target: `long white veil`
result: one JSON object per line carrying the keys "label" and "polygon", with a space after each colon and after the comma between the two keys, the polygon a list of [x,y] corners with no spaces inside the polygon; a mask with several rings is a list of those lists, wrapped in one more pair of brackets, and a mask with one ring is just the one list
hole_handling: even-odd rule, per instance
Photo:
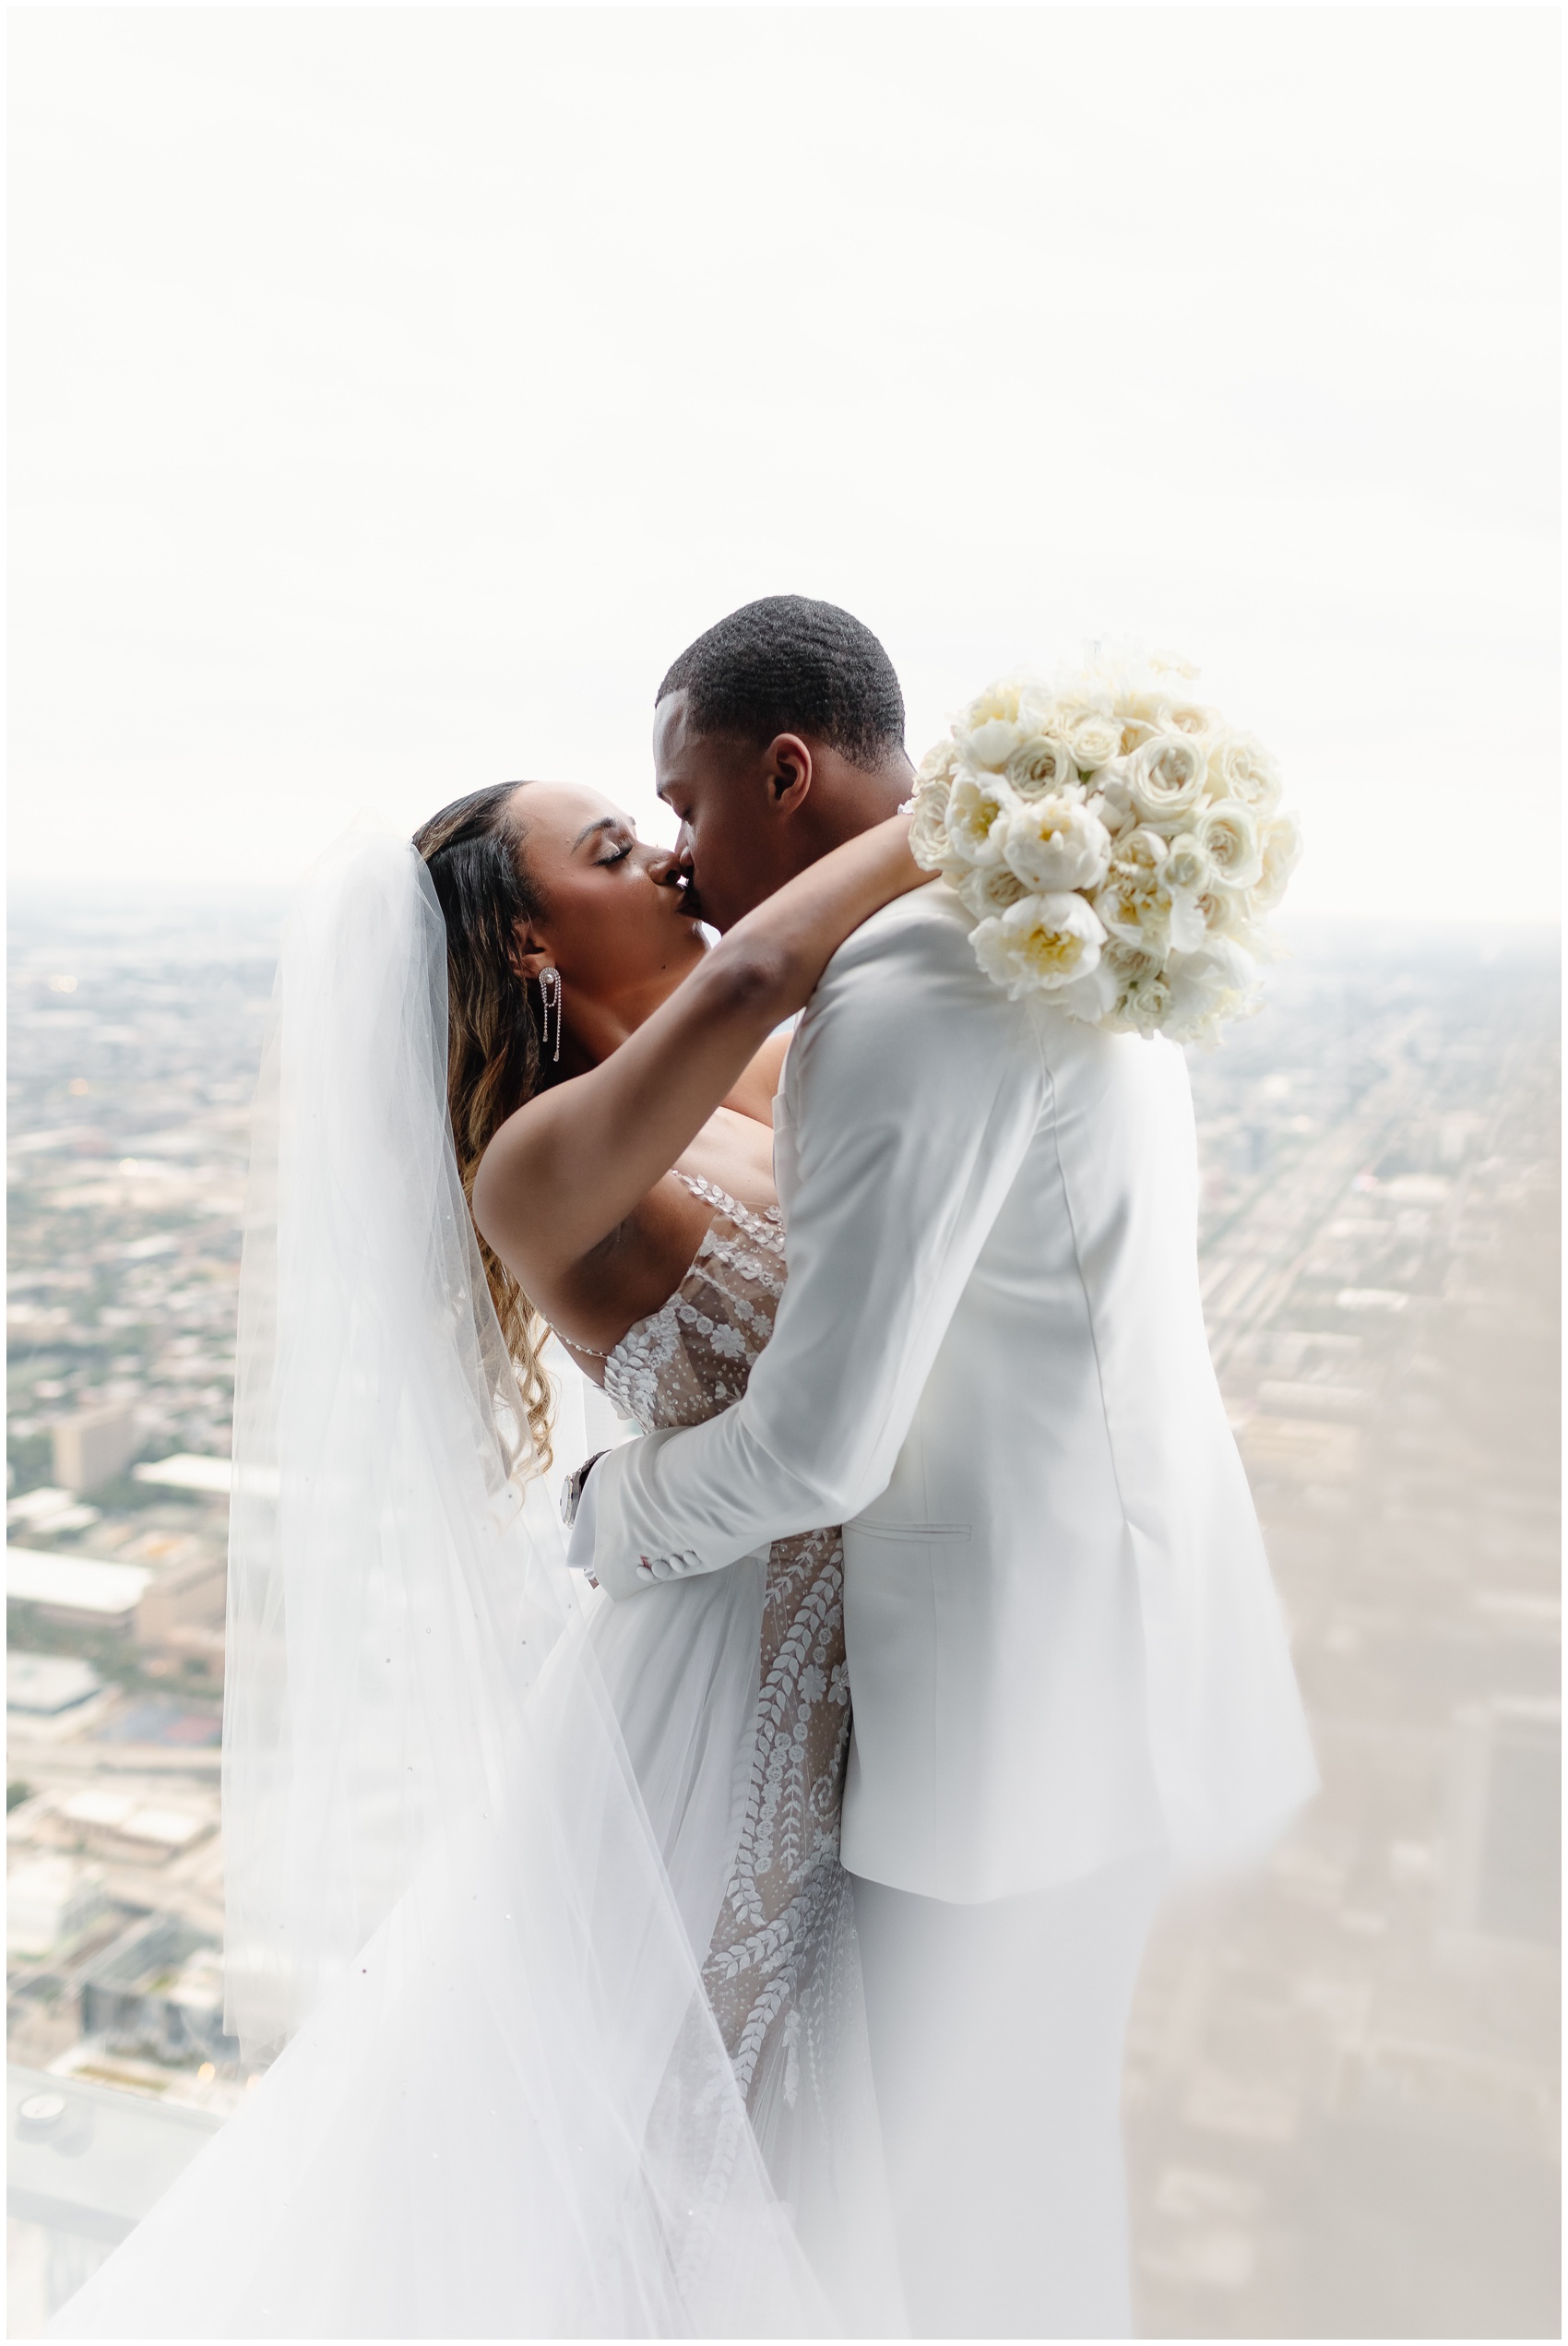
{"label": "long white veil", "polygon": [[307,877],[288,928],[255,1105],[239,1322],[224,1762],[227,2024],[254,2059],[275,2054],[407,1887],[443,1820],[488,1813],[503,1796],[507,1732],[569,1602],[549,1525],[524,1501],[531,1461],[518,1394],[480,1265],[445,1121],[446,989],[443,920],[426,872],[411,848],[361,826]]}
{"label": "long white veil", "polygon": [[287,929],[258,1102],[242,1281],[224,1780],[230,2024],[251,2054],[279,2054],[243,2109],[51,2328],[61,2336],[546,2336],[813,2335],[836,2328],[763,2168],[575,1593],[477,1256],[447,1126],[445,932],[429,875],[409,844],[362,824],[324,858],[303,887]]}

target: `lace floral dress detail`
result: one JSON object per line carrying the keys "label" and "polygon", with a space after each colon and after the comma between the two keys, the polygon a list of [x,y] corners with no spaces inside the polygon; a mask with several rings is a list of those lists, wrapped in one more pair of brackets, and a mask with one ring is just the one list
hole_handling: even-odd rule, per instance
{"label": "lace floral dress detail", "polygon": [[[758,1697],[739,1842],[702,1976],[754,2120],[776,2095],[793,2109],[803,2065],[824,2060],[837,1955],[852,1926],[849,1884],[838,1860],[840,1811],[850,1721],[843,1625],[843,1550],[835,1527],[773,1542],[766,1570]],[[716,1211],[690,1269],[669,1303],[635,1327],[605,1361],[604,1390],[644,1430],[703,1423],[739,1399],[771,1332],[784,1281],[783,1231],[778,1209],[752,1212],[709,1184],[682,1176]]]}

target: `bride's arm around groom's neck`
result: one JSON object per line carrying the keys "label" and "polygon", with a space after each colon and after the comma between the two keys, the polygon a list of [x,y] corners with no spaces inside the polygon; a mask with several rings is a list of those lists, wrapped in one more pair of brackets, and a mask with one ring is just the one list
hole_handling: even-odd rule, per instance
{"label": "bride's arm around groom's neck", "polygon": [[740,1404],[702,1426],[658,1434],[612,1454],[594,1473],[593,1570],[612,1595],[626,1596],[673,1572],[719,1569],[775,1538],[855,1517],[885,1489],[951,1316],[1039,1122],[1045,1080],[1029,1011],[1003,999],[976,968],[966,915],[940,887],[886,908],[853,936],[829,967],[792,1043],[776,1113],[776,1173],[788,1227],[789,1277],[775,1331]]}

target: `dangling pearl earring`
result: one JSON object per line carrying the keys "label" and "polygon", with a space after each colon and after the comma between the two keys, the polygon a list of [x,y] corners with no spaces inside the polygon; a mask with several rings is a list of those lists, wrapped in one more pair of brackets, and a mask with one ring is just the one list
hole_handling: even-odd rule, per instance
{"label": "dangling pearl earring", "polygon": [[553,965],[547,965],[538,973],[542,1006],[541,1048],[549,1049],[552,1012],[554,1018],[555,1038],[552,1061],[558,1063],[560,1058],[562,1024],[561,1008],[563,987],[559,971]]}

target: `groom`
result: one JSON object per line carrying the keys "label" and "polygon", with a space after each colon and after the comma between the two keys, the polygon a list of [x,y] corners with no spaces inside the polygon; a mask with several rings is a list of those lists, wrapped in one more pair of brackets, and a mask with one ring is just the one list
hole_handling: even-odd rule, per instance
{"label": "groom", "polygon": [[[855,1880],[872,2048],[913,2328],[918,2335],[1127,2335],[1129,2317],[1117,2100],[1124,2016],[1158,1886],[1171,1861],[1216,1860],[1260,1848],[1315,1782],[1257,1524],[1207,1356],[1195,1268],[1196,1151],[1184,1061],[1175,1046],[1080,1025],[1037,994],[1010,1003],[974,961],[970,915],[940,882],[885,907],[832,959],[792,1041],[773,1121],[790,1271],[775,1330],[740,1404],[702,1426],[657,1432],[607,1454],[588,1479],[573,1553],[618,1600],[688,1573],[719,1570],[782,1535],[844,1522],[846,1637],[854,1715],[841,1852]],[[656,767],[701,915],[721,930],[829,849],[893,813],[912,789],[898,680],[875,637],[834,605],[781,595],[732,613],[680,655],[659,690]]]}

